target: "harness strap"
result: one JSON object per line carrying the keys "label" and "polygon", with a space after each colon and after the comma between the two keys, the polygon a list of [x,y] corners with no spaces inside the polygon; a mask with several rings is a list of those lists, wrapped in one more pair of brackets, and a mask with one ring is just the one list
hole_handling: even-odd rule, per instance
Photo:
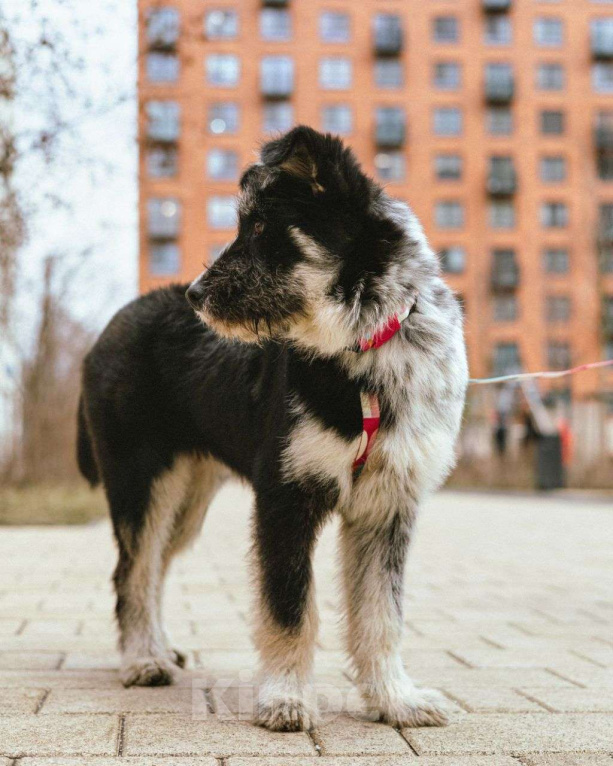
{"label": "harness strap", "polygon": [[[380,408],[378,395],[361,391],[360,394],[363,428],[356,456],[352,468],[355,480],[360,474],[375,443],[380,425]],[[416,300],[411,304],[405,307],[398,313],[391,316],[382,327],[377,330],[370,336],[360,339],[353,350],[357,352],[365,352],[379,348],[387,342],[400,330],[402,322],[412,313],[416,304]]]}

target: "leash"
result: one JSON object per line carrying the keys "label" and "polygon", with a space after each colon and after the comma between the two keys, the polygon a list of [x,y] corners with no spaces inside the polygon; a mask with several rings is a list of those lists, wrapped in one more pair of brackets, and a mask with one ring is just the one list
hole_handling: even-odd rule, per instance
{"label": "leash", "polygon": [[587,370],[613,366],[613,360],[606,360],[597,362],[589,363],[561,371],[544,371],[529,373],[520,373],[489,378],[475,379],[469,379],[469,385],[483,385],[535,379],[553,379],[565,377],[571,375]]}
{"label": "leash", "polygon": [[[374,445],[380,425],[380,409],[378,395],[364,392],[360,392],[363,428],[356,456],[352,466],[354,481],[358,478]],[[536,379],[555,379],[564,377],[588,370],[613,366],[613,360],[606,360],[597,362],[589,363],[561,371],[544,371],[529,373],[522,373],[479,379],[469,379],[469,385],[493,385],[503,383]],[[410,315],[415,308],[417,300],[417,296],[412,304],[403,308],[401,312],[395,314],[379,329],[370,336],[360,339],[351,350],[358,352],[365,352],[378,348],[386,343],[400,330],[402,322]]]}

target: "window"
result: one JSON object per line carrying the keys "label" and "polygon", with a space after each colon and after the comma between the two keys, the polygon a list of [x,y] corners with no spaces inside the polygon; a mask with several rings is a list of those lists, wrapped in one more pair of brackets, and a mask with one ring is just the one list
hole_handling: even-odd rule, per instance
{"label": "window", "polygon": [[513,202],[509,200],[495,200],[490,202],[489,207],[489,223],[490,227],[498,229],[507,229],[515,227],[515,208]]}
{"label": "window", "polygon": [[294,125],[294,117],[293,106],[288,103],[269,103],[264,105],[263,112],[263,130],[265,133],[284,132],[288,131]]}
{"label": "window", "polygon": [[512,290],[518,287],[519,283],[519,267],[517,263],[515,250],[506,248],[508,249],[497,249],[493,251],[492,256],[493,265],[492,272],[492,288],[498,290]]}
{"label": "window", "polygon": [[512,29],[511,22],[508,16],[492,14],[486,17],[485,24],[485,32],[484,39],[486,44],[495,45],[506,45],[511,43],[512,39]]}
{"label": "window", "polygon": [[554,110],[545,110],[540,113],[541,134],[546,135],[562,135],[565,130],[565,112]]}
{"label": "window", "polygon": [[153,198],[148,200],[147,206],[148,218],[148,233],[151,238],[164,239],[172,239],[178,236],[180,227],[181,209],[180,204],[175,198]]}
{"label": "window", "polygon": [[552,295],[546,297],[546,320],[548,323],[567,322],[570,318],[571,305],[570,298],[565,295]]}
{"label": "window", "polygon": [[569,270],[569,254],[567,249],[546,249],[544,252],[544,263],[545,271],[550,274],[566,274]]}
{"label": "window", "polygon": [[541,47],[560,47],[563,42],[563,24],[561,18],[545,17],[534,20],[534,42]]}
{"label": "window", "polygon": [[214,9],[207,11],[205,17],[205,35],[210,40],[235,39],[238,34],[238,16],[236,11],[232,10],[227,10]]}
{"label": "window", "polygon": [[513,294],[500,294],[493,297],[494,321],[502,322],[515,321],[517,318],[518,313],[517,306],[517,297]]}
{"label": "window", "polygon": [[602,317],[605,331],[609,334],[613,331],[613,295],[608,295],[603,298],[602,309]]}
{"label": "window", "polygon": [[216,180],[236,180],[238,176],[238,155],[234,150],[218,149],[212,149],[208,152],[207,161],[207,174],[209,178]]}
{"label": "window", "polygon": [[434,65],[434,87],[440,90],[459,90],[461,83],[461,68],[459,64],[454,62],[439,62]]}
{"label": "window", "polygon": [[375,112],[376,130],[376,142],[378,147],[395,148],[402,146],[404,142],[406,129],[406,118],[404,109],[401,107],[378,107]]}
{"label": "window", "polygon": [[403,45],[403,33],[401,20],[399,16],[395,14],[385,13],[378,13],[374,18],[373,26],[375,53],[382,56],[391,55],[397,56],[401,53]]}
{"label": "window", "polygon": [[329,105],[322,108],[322,131],[342,135],[347,135],[351,133],[353,128],[353,115],[351,107],[346,105]]}
{"label": "window", "polygon": [[158,146],[147,151],[147,173],[149,177],[156,178],[167,178],[176,176],[178,172],[178,152],[175,146]]}
{"label": "window", "polygon": [[178,140],[179,136],[179,116],[180,112],[178,103],[171,101],[149,101],[146,106],[146,112],[148,120],[147,129],[147,136],[151,141],[166,142],[173,142]]}
{"label": "window", "polygon": [[238,84],[240,76],[240,61],[237,56],[230,54],[212,54],[206,57],[206,69],[207,81],[210,85],[222,87],[233,87]]}
{"label": "window", "polygon": [[433,38],[435,42],[444,43],[458,43],[460,34],[458,18],[450,16],[438,16],[433,21]]}
{"label": "window", "polygon": [[288,11],[284,9],[270,8],[265,8],[261,11],[260,18],[260,33],[263,40],[270,41],[287,41],[291,39],[292,35],[291,17]]}
{"label": "window", "polygon": [[401,61],[387,58],[389,59],[377,59],[375,62],[375,83],[377,88],[384,89],[400,89],[403,85],[403,69]]}
{"label": "window", "polygon": [[602,240],[606,240],[610,244],[613,240],[613,204],[607,203],[599,205],[599,235]]}
{"label": "window", "polygon": [[239,108],[238,104],[231,102],[218,102],[210,105],[208,112],[208,123],[209,131],[216,135],[237,133],[239,128]]}
{"label": "window", "polygon": [[610,56],[613,49],[613,17],[606,17],[604,18],[596,19],[591,22],[591,30],[592,52],[596,55]]}
{"label": "window", "polygon": [[613,180],[613,152],[609,151],[601,151],[597,153],[596,159],[598,176],[600,180],[609,181]]}
{"label": "window", "polygon": [[445,229],[455,229],[462,228],[464,224],[464,207],[459,201],[443,201],[436,203],[435,211],[435,221],[438,228]]}
{"label": "window", "polygon": [[434,131],[437,136],[457,136],[461,134],[463,125],[462,112],[458,107],[443,107],[435,109],[434,114]]}
{"label": "window", "polygon": [[450,154],[443,154],[435,156],[435,172],[438,180],[460,180],[462,176],[463,166],[462,156]]}
{"label": "window", "polygon": [[347,43],[350,39],[350,18],[348,14],[340,12],[323,12],[319,18],[319,25],[320,37],[323,42],[332,43]]}
{"label": "window", "polygon": [[487,111],[487,130],[490,135],[506,136],[512,134],[513,130],[513,119],[512,112],[509,108],[503,107],[490,107]]}
{"label": "window", "polygon": [[376,154],[374,162],[378,179],[387,182],[397,182],[403,180],[406,174],[406,166],[404,154],[401,152],[381,152]]}
{"label": "window", "polygon": [[291,96],[293,90],[294,70],[294,64],[293,59],[288,56],[265,56],[260,63],[261,85],[262,93],[266,96],[272,98],[286,98]]}
{"label": "window", "polygon": [[549,341],[547,344],[547,360],[548,368],[552,370],[562,370],[569,369],[572,365],[571,360],[570,343],[563,341]]}
{"label": "window", "polygon": [[599,247],[599,264],[601,273],[609,274],[613,274],[613,246],[605,244]]}
{"label": "window", "polygon": [[341,57],[329,57],[321,59],[319,67],[319,82],[321,87],[326,90],[340,90],[349,89],[352,84],[352,64],[349,59]]}
{"label": "window", "polygon": [[158,50],[172,48],[177,43],[179,36],[179,13],[177,9],[169,7],[161,7],[150,10],[147,16],[147,38],[150,48]]}
{"label": "window", "polygon": [[178,245],[172,242],[149,243],[149,271],[152,276],[168,276],[178,274],[180,269],[180,253]]}
{"label": "window", "polygon": [[513,99],[515,87],[514,72],[512,65],[505,63],[496,62],[498,63],[488,63],[485,67],[485,94],[488,102],[498,104],[505,104],[509,102]]}
{"label": "window", "polygon": [[557,202],[548,202],[541,205],[541,225],[546,228],[555,228],[566,227],[568,224],[568,208],[565,203]]}
{"label": "window", "polygon": [[537,73],[536,84],[539,89],[545,91],[556,91],[563,90],[565,86],[565,74],[563,66],[557,63],[540,63],[537,68]]}
{"label": "window", "polygon": [[146,67],[147,79],[151,82],[163,83],[176,82],[179,76],[179,59],[177,55],[172,53],[150,52],[146,58]]}
{"label": "window", "polygon": [[464,271],[466,263],[466,253],[463,247],[455,246],[444,248],[440,251],[440,261],[443,272],[456,274],[461,273]]}
{"label": "window", "polygon": [[564,157],[558,156],[550,156],[548,157],[542,157],[540,161],[540,177],[543,182],[560,182],[565,180],[567,175],[566,160]]}
{"label": "window", "polygon": [[231,229],[235,227],[236,223],[236,209],[234,196],[213,196],[208,199],[207,214],[208,222],[211,228],[216,229]]}
{"label": "window", "polygon": [[592,68],[592,82],[594,90],[601,93],[613,93],[613,63],[607,62],[596,62]]}
{"label": "window", "polygon": [[519,350],[517,343],[510,342],[499,343],[495,346],[493,368],[493,374],[498,375],[515,374],[521,372],[521,364]]}

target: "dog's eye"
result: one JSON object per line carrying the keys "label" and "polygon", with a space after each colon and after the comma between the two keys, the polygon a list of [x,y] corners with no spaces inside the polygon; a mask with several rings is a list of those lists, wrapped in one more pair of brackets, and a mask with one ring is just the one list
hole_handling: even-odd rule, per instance
{"label": "dog's eye", "polygon": [[263,232],[265,225],[263,222],[259,222],[255,223],[253,231],[255,236],[258,236]]}

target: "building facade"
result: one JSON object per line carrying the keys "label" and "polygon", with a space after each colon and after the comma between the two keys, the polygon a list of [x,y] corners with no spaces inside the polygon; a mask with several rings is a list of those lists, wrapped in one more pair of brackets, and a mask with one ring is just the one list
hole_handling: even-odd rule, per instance
{"label": "building facade", "polygon": [[[613,356],[613,1],[598,0],[349,0],[140,0],[140,286],[143,291],[171,281],[190,280],[232,239],[235,222],[234,199],[240,170],[254,159],[257,146],[267,137],[301,123],[344,136],[368,172],[414,208],[439,256],[448,280],[464,301],[471,373],[476,377],[522,370],[560,369]],[[557,388],[581,400],[613,389],[613,373],[600,370],[562,381]]]}

